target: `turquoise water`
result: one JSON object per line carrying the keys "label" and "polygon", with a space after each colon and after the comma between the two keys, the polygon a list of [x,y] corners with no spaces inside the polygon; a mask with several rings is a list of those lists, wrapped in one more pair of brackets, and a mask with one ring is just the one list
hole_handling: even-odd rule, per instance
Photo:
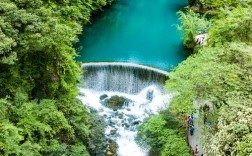
{"label": "turquoise water", "polygon": [[77,59],[78,61],[87,62],[129,62],[146,65],[162,69],[169,70],[186,58],[186,53],[183,48],[180,33],[175,26],[178,24],[178,17],[176,13],[180,8],[186,5],[186,0],[178,0],[174,1],[170,0],[119,0],[113,6],[96,16],[91,25],[85,28],[83,33],[77,46],[78,49],[81,49],[78,54],[80,55]]}

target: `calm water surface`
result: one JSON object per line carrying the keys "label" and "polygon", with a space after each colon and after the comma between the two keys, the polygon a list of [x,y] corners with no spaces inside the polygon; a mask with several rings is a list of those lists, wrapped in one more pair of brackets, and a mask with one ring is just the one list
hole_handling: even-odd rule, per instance
{"label": "calm water surface", "polygon": [[180,8],[186,5],[186,0],[140,0],[119,0],[114,5],[100,14],[93,20],[91,25],[85,28],[83,34],[80,38],[80,42],[77,46],[79,50],[80,57],[77,58],[78,61],[87,62],[129,62],[141,64],[163,69],[168,70],[179,63],[186,58],[186,53],[183,48],[180,33],[176,28],[176,24],[178,24],[178,17],[176,13]]}

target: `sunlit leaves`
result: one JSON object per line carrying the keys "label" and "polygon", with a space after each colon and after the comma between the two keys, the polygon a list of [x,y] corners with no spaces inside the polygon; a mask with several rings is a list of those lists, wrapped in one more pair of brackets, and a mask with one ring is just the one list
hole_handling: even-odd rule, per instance
{"label": "sunlit leaves", "polygon": [[[75,98],[78,92],[77,86],[81,73],[80,65],[74,61],[76,54],[73,44],[78,40],[77,35],[81,33],[83,24],[89,23],[92,12],[111,2],[110,0],[99,0],[97,1],[91,0],[1,0],[0,5],[0,101],[0,155],[69,155],[89,155],[86,147],[88,138],[91,143],[101,140],[89,136],[96,136],[97,132],[101,137],[103,131],[102,124],[96,126],[101,126],[99,130],[90,131],[91,124],[87,109]],[[98,148],[88,149],[92,152]],[[91,121],[93,125],[95,121]]]}
{"label": "sunlit leaves", "polygon": [[[236,41],[237,42],[248,42],[248,43],[252,42],[252,26],[251,28],[252,20],[252,13],[251,8],[244,8],[238,7],[238,8],[231,10],[233,11],[226,10],[222,10],[219,15],[219,18],[215,19],[214,22],[215,23],[213,27],[209,30],[209,44],[212,45],[218,44],[222,44],[226,42]],[[221,20],[224,18],[226,20]]]}
{"label": "sunlit leaves", "polygon": [[[213,122],[215,123],[213,131],[211,131],[206,135],[205,148],[206,154],[223,155],[237,155],[238,153],[242,153],[250,149],[242,149],[237,147],[240,142],[243,142],[243,136],[252,133],[252,118],[251,101],[252,84],[250,79],[252,66],[251,65],[251,61],[252,57],[251,52],[251,46],[243,43],[228,43],[223,46],[215,47],[206,47],[202,49],[196,54],[190,57],[176,68],[175,72],[170,73],[170,80],[167,81],[166,88],[169,90],[176,91],[175,97],[170,105],[170,110],[176,113],[180,117],[185,118],[185,115],[190,112],[193,101],[197,99],[208,99],[214,103],[216,110]],[[247,143],[244,143],[244,147],[246,147]]]}
{"label": "sunlit leaves", "polygon": [[141,127],[140,125],[139,131],[137,135],[137,141],[139,145],[145,148],[149,147],[153,154],[164,156],[168,155],[173,156],[180,155],[189,156],[189,149],[184,139],[184,134],[178,121],[172,113],[168,111],[164,111],[159,115],[157,115],[153,116],[146,121]]}
{"label": "sunlit leaves", "polygon": [[181,25],[179,26],[178,27],[178,31],[179,29],[182,33],[183,42],[186,47],[192,49],[196,46],[195,39],[196,35],[198,35],[203,32],[206,32],[211,25],[211,22],[209,21],[203,16],[192,11],[193,10],[189,10],[185,13],[181,11],[180,10],[177,14],[179,15],[179,20],[181,21]]}
{"label": "sunlit leaves", "polygon": [[251,6],[252,2],[251,0],[199,0],[199,2],[203,5],[205,9],[216,10],[222,9],[223,8],[231,10],[234,8],[236,8],[238,6],[247,7]]}
{"label": "sunlit leaves", "polygon": [[22,130],[21,129],[16,127],[11,123],[7,120],[1,120],[0,125],[0,154],[2,155],[6,155],[17,154],[21,152],[21,150],[19,146],[19,141],[23,140],[23,136],[18,133]]}

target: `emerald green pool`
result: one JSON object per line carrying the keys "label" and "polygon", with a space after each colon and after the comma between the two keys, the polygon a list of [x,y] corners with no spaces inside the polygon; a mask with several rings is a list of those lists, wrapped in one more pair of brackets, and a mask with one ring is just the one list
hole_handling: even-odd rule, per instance
{"label": "emerald green pool", "polygon": [[77,48],[82,47],[78,54],[80,55],[77,59],[78,61],[87,62],[129,62],[146,65],[166,70],[169,70],[186,58],[186,53],[182,45],[180,32],[177,30],[176,25],[179,22],[176,13],[180,8],[186,5],[186,0],[139,0],[117,0],[117,2],[108,9],[96,16],[91,25],[85,28],[78,44]]}

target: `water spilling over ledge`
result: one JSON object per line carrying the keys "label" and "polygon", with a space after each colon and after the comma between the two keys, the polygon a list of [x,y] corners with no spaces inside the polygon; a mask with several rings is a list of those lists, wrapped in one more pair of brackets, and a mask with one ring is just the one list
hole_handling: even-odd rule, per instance
{"label": "water spilling over ledge", "polygon": [[142,65],[131,63],[126,63],[106,62],[101,62],[97,63],[85,63],[81,65],[84,71],[83,81],[85,82],[86,88],[92,89],[98,91],[114,91],[132,94],[138,93],[147,86],[154,85],[158,86],[162,89],[162,86],[168,78],[168,72],[158,69]]}
{"label": "water spilling over ledge", "polygon": [[[116,154],[119,156],[148,156],[148,149],[141,149],[134,140],[137,133],[137,127],[141,125],[148,116],[158,113],[161,110],[167,108],[172,97],[172,94],[164,94],[162,86],[168,78],[168,72],[147,66],[132,63],[102,62],[98,63],[85,63],[81,65],[84,71],[83,82],[87,85],[79,88],[82,94],[78,98],[86,105],[94,108],[98,111],[99,115],[103,116],[106,124],[105,131],[107,140],[112,140],[116,142],[118,146]],[[104,152],[106,156],[112,153],[111,152],[108,147]]]}

